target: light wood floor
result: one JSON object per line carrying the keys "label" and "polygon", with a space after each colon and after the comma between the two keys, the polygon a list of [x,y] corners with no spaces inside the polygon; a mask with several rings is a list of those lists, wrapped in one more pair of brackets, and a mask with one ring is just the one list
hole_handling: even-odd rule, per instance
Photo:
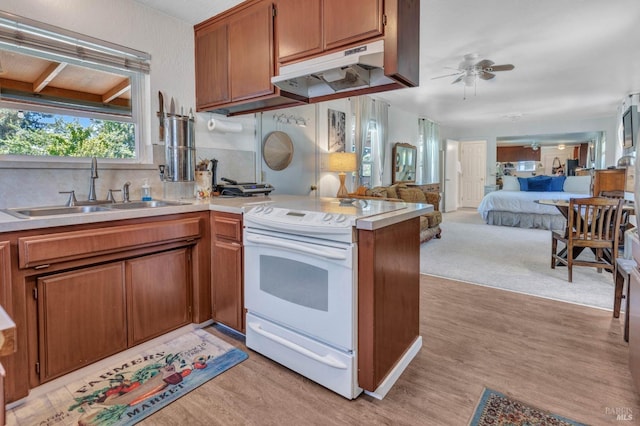
{"label": "light wood floor", "polygon": [[[143,425],[233,425],[237,424],[274,425],[388,424],[393,425],[466,425],[485,386],[509,395],[521,401],[572,419],[594,425],[610,425],[639,424],[640,400],[632,385],[627,363],[628,349],[623,339],[620,320],[612,318],[611,312],[422,275],[421,282],[421,333],[424,347],[385,398],[380,401],[364,395],[353,401],[347,400],[246,348],[242,343],[211,327],[207,328],[214,334],[249,352],[249,359],[205,384],[144,421]],[[616,408],[632,414],[634,422],[616,420]]]}

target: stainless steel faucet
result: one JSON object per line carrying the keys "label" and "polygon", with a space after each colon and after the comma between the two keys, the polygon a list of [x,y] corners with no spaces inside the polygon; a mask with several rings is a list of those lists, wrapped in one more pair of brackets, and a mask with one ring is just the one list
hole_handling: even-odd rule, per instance
{"label": "stainless steel faucet", "polygon": [[130,188],[131,183],[128,181],[124,183],[122,190],[123,198],[123,202],[126,203],[130,202],[129,188]]}
{"label": "stainless steel faucet", "polygon": [[96,157],[93,157],[92,160],[91,167],[90,186],[88,200],[91,201],[96,201],[95,181],[99,176],[98,177],[97,165],[97,161]]}

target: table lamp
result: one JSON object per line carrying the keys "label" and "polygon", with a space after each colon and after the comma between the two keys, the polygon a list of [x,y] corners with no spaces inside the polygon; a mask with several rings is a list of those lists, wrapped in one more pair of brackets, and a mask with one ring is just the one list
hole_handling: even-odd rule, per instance
{"label": "table lamp", "polygon": [[348,192],[346,186],[345,187],[346,172],[352,172],[357,170],[357,159],[355,153],[339,152],[329,154],[329,171],[335,172],[339,172],[340,186],[337,195],[338,198],[343,198],[348,197]]}

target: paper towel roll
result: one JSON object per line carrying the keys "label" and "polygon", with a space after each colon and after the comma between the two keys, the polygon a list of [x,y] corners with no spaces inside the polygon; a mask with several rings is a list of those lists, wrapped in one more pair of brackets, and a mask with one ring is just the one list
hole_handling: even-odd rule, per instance
{"label": "paper towel roll", "polygon": [[242,124],[238,122],[222,121],[213,118],[208,121],[207,125],[209,131],[216,131],[224,133],[236,133],[242,131]]}

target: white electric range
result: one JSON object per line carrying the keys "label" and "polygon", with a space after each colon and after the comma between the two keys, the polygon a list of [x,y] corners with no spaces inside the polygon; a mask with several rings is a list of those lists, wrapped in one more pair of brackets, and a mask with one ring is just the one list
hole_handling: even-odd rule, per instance
{"label": "white electric range", "polygon": [[247,309],[246,343],[248,347],[276,361],[349,399],[357,397],[362,391],[357,382],[357,242],[354,227],[358,219],[391,212],[407,208],[401,203],[360,200],[345,205],[335,198],[309,199],[258,204],[244,214],[244,257],[245,305]]}

